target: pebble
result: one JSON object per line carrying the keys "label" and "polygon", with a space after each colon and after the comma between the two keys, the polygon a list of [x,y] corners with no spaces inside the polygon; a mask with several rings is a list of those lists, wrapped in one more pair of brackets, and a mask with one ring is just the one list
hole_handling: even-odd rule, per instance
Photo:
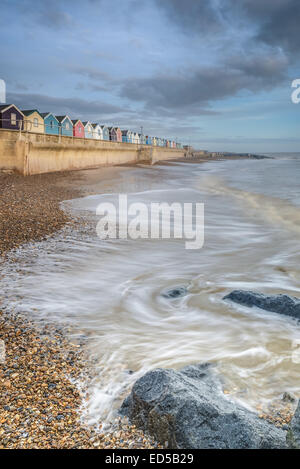
{"label": "pebble", "polygon": [[[0,364],[0,449],[58,449],[62,448],[95,449],[147,449],[162,448],[157,443],[130,424],[127,420],[117,419],[112,425],[109,431],[98,430],[98,428],[85,425],[82,421],[80,411],[84,394],[81,389],[87,366],[84,357],[84,347],[75,348],[64,336],[63,332],[48,325],[43,326],[30,322],[25,315],[0,311],[0,339],[4,341],[6,352],[5,362]],[[17,357],[18,373],[15,367]],[[68,359],[72,355],[72,362]],[[81,383],[80,390],[77,383]]]}

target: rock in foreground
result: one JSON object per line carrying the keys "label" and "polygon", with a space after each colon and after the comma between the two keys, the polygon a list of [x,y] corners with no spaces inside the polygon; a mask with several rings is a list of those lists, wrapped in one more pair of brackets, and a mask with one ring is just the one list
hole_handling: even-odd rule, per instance
{"label": "rock in foreground", "polygon": [[223,298],[224,300],[229,299],[236,303],[247,306],[252,307],[254,306],[268,311],[300,319],[300,301],[298,298],[280,294],[281,295],[266,295],[249,291],[235,290],[228,295]]}
{"label": "rock in foreground", "polygon": [[173,299],[181,297],[186,295],[187,293],[187,288],[185,287],[177,287],[163,293],[162,296],[165,298],[169,299]]}
{"label": "rock in foreground", "polygon": [[299,401],[297,409],[291,422],[289,431],[287,436],[287,440],[290,447],[294,449],[300,449],[300,401]]}
{"label": "rock in foreground", "polygon": [[148,372],[136,382],[129,397],[124,401],[121,410],[121,414],[126,415],[136,426],[145,430],[158,441],[163,444],[167,443],[168,447],[182,449],[206,449],[210,448],[227,449],[250,448],[254,449],[265,448],[286,448],[285,432],[277,428],[240,405],[232,401],[224,395],[220,380],[209,365],[198,365],[196,366],[188,366],[180,371],[159,369]]}

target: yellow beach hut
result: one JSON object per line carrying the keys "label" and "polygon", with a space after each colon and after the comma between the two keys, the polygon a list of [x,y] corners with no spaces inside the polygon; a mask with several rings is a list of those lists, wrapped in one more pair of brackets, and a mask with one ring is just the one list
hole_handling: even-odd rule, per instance
{"label": "yellow beach hut", "polygon": [[37,110],[23,110],[24,118],[24,130],[29,132],[40,133],[44,133],[44,120],[43,118]]}

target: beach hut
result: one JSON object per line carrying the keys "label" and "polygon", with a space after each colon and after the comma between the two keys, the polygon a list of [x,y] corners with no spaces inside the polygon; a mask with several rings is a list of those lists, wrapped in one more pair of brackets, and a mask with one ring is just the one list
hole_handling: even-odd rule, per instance
{"label": "beach hut", "polygon": [[46,134],[53,135],[59,135],[59,122],[56,118],[54,114],[47,112],[49,113],[41,113],[42,118],[43,116],[44,124],[44,130]]}
{"label": "beach hut", "polygon": [[73,123],[69,116],[65,115],[63,116],[56,116],[57,121],[58,119],[59,125],[59,129],[60,135],[72,137],[73,135]]}
{"label": "beach hut", "polygon": [[127,143],[128,143],[128,130],[122,130],[122,142]]}
{"label": "beach hut", "polygon": [[44,133],[44,120],[38,110],[23,110],[21,111],[24,115],[24,130],[34,133]]}
{"label": "beach hut", "polygon": [[103,135],[101,126],[97,123],[93,123],[92,125],[93,131],[93,138],[99,140],[103,140]]}
{"label": "beach hut", "polygon": [[122,142],[122,131],[117,127],[109,127],[109,133],[111,142],[112,141],[118,142]]}
{"label": "beach hut", "polygon": [[122,133],[122,141],[126,143],[133,143],[133,133],[129,130],[123,130]]}
{"label": "beach hut", "polygon": [[118,127],[116,128],[117,142],[122,142],[122,132],[120,128]]}
{"label": "beach hut", "polygon": [[24,115],[21,110],[20,110],[13,104],[3,104],[5,105],[0,105],[0,128],[4,129],[15,130],[23,129],[24,127]]}
{"label": "beach hut", "polygon": [[139,135],[136,131],[134,134],[133,132],[132,139],[132,143],[139,144],[140,142]]}
{"label": "beach hut", "polygon": [[85,137],[85,138],[90,139],[94,138],[93,137],[93,129],[92,125],[90,121],[87,121],[83,122]]}
{"label": "beach hut", "polygon": [[146,144],[148,145],[152,145],[152,137],[150,136],[146,136]]}
{"label": "beach hut", "polygon": [[157,146],[157,137],[153,137],[152,140],[152,144],[153,146]]}
{"label": "beach hut", "polygon": [[116,129],[114,127],[110,127],[108,128],[109,132],[109,137],[110,141],[117,141],[117,136]]}
{"label": "beach hut", "polygon": [[72,120],[73,128],[73,136],[77,138],[84,138],[85,136],[85,132],[83,122],[82,124],[81,120]]}
{"label": "beach hut", "polygon": [[109,141],[110,139],[109,128],[105,125],[101,125],[100,128],[101,126],[102,134],[102,139],[106,141]]}

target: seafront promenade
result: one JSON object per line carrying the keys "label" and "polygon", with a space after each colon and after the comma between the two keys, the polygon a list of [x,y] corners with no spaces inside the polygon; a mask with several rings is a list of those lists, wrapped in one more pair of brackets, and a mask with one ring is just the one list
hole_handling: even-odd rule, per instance
{"label": "seafront promenade", "polygon": [[24,175],[28,175],[93,168],[142,162],[150,164],[160,161],[181,158],[185,156],[185,150],[119,142],[97,140],[41,134],[0,129],[0,171],[15,172]]}

